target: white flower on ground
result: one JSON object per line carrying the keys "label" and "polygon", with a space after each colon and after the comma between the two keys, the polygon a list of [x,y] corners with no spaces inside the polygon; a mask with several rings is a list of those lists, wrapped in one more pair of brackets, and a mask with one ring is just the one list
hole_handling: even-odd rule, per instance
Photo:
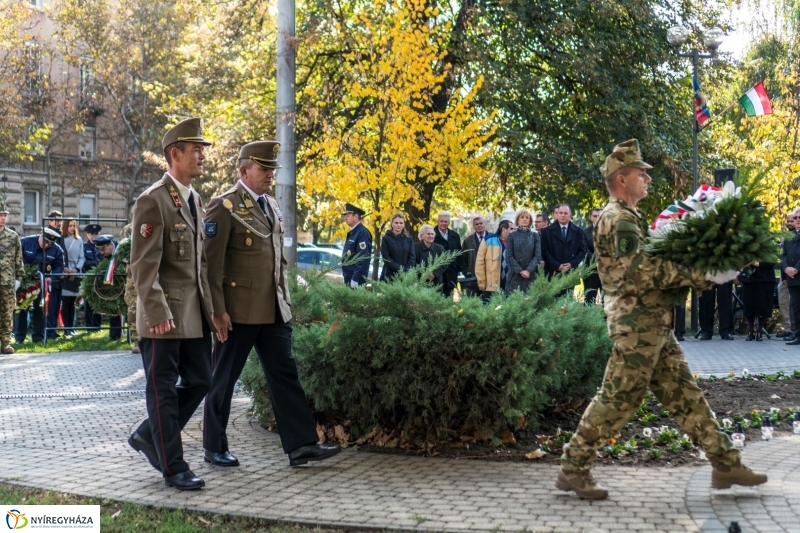
{"label": "white flower on ground", "polygon": [[692,439],[687,435],[689,434],[684,433],[682,437],[683,441],[684,440],[690,441]]}
{"label": "white flower on ground", "polygon": [[659,431],[661,432],[659,433],[665,433],[663,432],[669,431],[669,427],[665,425],[663,427],[662,425]]}
{"label": "white flower on ground", "polygon": [[652,435],[652,429],[647,427],[643,429],[643,436],[646,438],[650,438]]}
{"label": "white flower on ground", "polygon": [[727,418],[723,418],[722,421],[723,427],[728,428],[732,427],[733,424],[731,419]]}
{"label": "white flower on ground", "polygon": [[741,375],[744,377],[748,376],[750,374],[748,370],[746,368],[742,370]]}
{"label": "white flower on ground", "polygon": [[770,413],[778,413],[782,410],[780,408],[772,407],[770,409]]}

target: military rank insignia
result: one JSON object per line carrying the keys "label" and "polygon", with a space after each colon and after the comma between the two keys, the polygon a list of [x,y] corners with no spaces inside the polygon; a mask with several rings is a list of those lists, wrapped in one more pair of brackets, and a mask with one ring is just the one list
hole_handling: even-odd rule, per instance
{"label": "military rank insignia", "polygon": [[277,211],[277,216],[278,220],[282,223],[284,219],[281,211],[279,207],[275,207],[276,213]]}
{"label": "military rank insignia", "polygon": [[215,236],[217,233],[217,222],[206,222],[205,224],[205,228],[204,232],[206,236],[210,238]]}
{"label": "military rank insignia", "polygon": [[140,225],[139,233],[140,231],[141,236],[145,239],[149,238],[152,234],[153,232],[153,228],[151,224],[147,223],[144,223]]}
{"label": "military rank insignia", "polygon": [[169,191],[170,195],[175,206],[175,207],[180,208],[182,207],[182,203],[179,195],[175,187],[174,186],[170,186]]}
{"label": "military rank insignia", "polygon": [[245,207],[249,209],[254,207],[254,203],[252,199],[249,194],[245,191],[243,191],[242,194],[243,199]]}

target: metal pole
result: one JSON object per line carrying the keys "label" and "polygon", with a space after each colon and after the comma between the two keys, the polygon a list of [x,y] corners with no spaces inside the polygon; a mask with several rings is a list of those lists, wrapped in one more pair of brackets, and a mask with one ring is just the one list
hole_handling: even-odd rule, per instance
{"label": "metal pole", "polygon": [[[694,193],[698,187],[699,146],[698,142],[699,126],[696,113],[693,112],[693,147],[692,170],[693,183],[691,192]],[[698,290],[692,287],[691,294],[690,327],[693,332],[697,331],[699,326],[698,301]],[[692,49],[693,71],[693,79],[697,79],[698,75],[699,53],[697,49]],[[694,111],[694,102],[692,108]]]}
{"label": "metal pole", "polygon": [[295,86],[295,0],[277,0],[277,79],[276,102],[277,121],[276,136],[281,145],[278,161],[283,168],[277,171],[276,198],[283,214],[284,236],[284,253],[290,267],[296,265],[297,249],[297,239],[296,216],[297,212],[295,122],[296,107]]}

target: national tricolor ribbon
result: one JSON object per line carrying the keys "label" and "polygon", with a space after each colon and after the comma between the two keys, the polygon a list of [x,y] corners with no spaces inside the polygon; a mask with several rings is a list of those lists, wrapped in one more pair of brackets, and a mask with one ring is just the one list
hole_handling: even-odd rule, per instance
{"label": "national tricolor ribbon", "polygon": [[709,120],[711,116],[706,101],[706,99],[700,88],[699,82],[696,76],[693,76],[694,103],[696,119],[698,124],[702,125]]}
{"label": "national tricolor ribbon", "polygon": [[113,279],[116,266],[116,259],[112,258],[110,261],[109,266],[104,278],[104,284],[108,285],[112,285],[114,283]]}

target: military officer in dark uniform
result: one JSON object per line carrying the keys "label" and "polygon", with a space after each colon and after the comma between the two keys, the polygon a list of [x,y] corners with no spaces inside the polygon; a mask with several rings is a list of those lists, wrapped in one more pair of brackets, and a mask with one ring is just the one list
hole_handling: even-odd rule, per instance
{"label": "military officer in dark uniform", "polygon": [[343,213],[346,222],[351,229],[347,235],[347,239],[343,251],[343,260],[348,260],[355,256],[361,256],[365,258],[353,265],[343,267],[344,283],[352,288],[356,288],[360,285],[366,283],[369,270],[369,264],[372,253],[372,236],[369,231],[360,221],[366,212],[348,202]]}
{"label": "military officer in dark uniform", "polygon": [[44,276],[45,284],[39,296],[34,302],[31,309],[20,311],[17,321],[15,332],[15,339],[17,344],[24,342],[28,327],[28,314],[32,309],[33,317],[32,341],[40,342],[44,339],[45,319],[42,307],[43,297],[46,292],[47,285],[51,282],[52,276],[62,273],[64,265],[63,252],[57,243],[62,234],[49,227],[45,227],[42,234],[21,238],[21,248],[24,265],[36,265]]}
{"label": "military officer in dark uniform", "polygon": [[240,462],[230,451],[226,432],[234,387],[254,346],[266,377],[283,448],[292,466],[327,458],[339,452],[338,445],[317,445],[316,424],[299,381],[291,344],[292,337],[290,299],[286,278],[288,266],[283,250],[283,218],[277,202],[266,194],[272,191],[276,169],[281,168],[276,159],[280,146],[277,141],[256,141],[242,146],[238,159],[239,180],[235,186],[209,202],[205,225],[209,278],[217,337],[212,385],[205,403],[204,434],[205,461],[220,466],[237,466]]}
{"label": "military officer in dark uniform", "polygon": [[[83,245],[85,261],[83,267],[83,273],[87,272],[99,263],[98,252],[93,242],[102,229],[99,224],[88,224],[83,228],[87,238]],[[92,310],[88,302],[84,298],[84,308],[85,326],[91,330],[99,330],[101,323],[101,315]]]}
{"label": "military officer in dark uniform", "polygon": [[146,456],[150,463],[163,474],[165,485],[182,490],[200,489],[206,483],[192,473],[183,457],[181,432],[209,390],[211,379],[211,335],[214,330],[204,242],[203,208],[199,196],[191,187],[192,180],[203,174],[204,148],[212,144],[203,138],[201,118],[183,120],[166,132],[161,142],[169,169],[160,180],[142,193],[134,205],[131,251],[131,266],[137,294],[137,327],[141,336],[139,343],[145,372],[147,417],[128,439],[129,445]]}
{"label": "military officer in dark uniform", "polygon": [[[112,235],[107,234],[101,235],[94,238],[93,242],[98,253],[100,259],[106,258],[109,259],[113,257],[117,244],[113,239]],[[109,340],[114,341],[121,339],[122,335],[122,320],[119,314],[109,315]]]}

